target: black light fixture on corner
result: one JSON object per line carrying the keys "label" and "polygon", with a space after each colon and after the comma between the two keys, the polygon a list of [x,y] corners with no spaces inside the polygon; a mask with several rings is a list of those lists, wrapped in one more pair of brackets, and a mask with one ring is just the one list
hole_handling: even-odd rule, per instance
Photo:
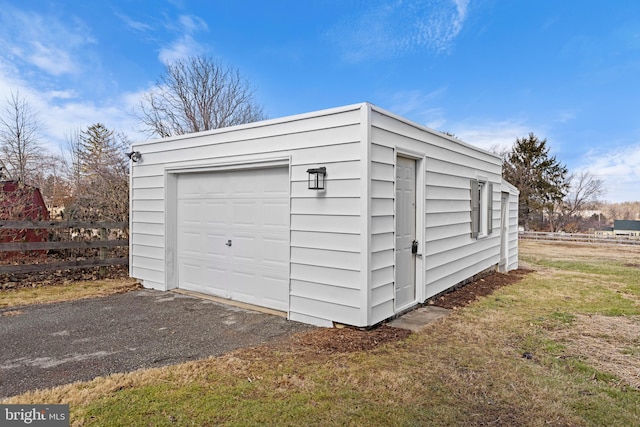
{"label": "black light fixture on corner", "polygon": [[308,176],[308,189],[320,190],[324,190],[325,188],[326,167],[320,167],[318,168],[311,168],[307,170]]}
{"label": "black light fixture on corner", "polygon": [[131,161],[135,163],[141,160],[141,153],[137,151],[133,151],[129,153],[126,153],[127,157],[128,157],[132,160]]}

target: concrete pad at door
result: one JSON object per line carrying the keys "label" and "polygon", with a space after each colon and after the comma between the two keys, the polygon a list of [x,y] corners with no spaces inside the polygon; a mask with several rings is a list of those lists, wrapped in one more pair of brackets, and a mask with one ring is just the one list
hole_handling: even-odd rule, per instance
{"label": "concrete pad at door", "polygon": [[424,329],[432,322],[449,314],[452,310],[434,306],[425,306],[409,312],[389,322],[389,326],[403,329],[407,329],[416,332]]}

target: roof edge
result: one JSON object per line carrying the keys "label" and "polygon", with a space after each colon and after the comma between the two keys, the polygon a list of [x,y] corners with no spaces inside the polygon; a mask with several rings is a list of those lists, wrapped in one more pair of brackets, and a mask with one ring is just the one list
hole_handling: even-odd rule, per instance
{"label": "roof edge", "polygon": [[131,147],[137,147],[170,141],[180,140],[237,131],[238,130],[248,129],[301,120],[320,116],[337,114],[345,112],[358,110],[364,107],[370,108],[371,104],[366,102],[359,103],[319,110],[269,119],[244,124],[198,132],[183,134],[137,142],[132,142]]}

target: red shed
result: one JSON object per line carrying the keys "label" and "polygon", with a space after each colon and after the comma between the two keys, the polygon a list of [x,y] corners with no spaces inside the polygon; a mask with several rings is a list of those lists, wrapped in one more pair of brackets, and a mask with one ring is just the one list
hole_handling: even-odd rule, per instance
{"label": "red shed", "polygon": [[[39,189],[35,187],[27,185],[18,181],[4,181],[0,183],[1,187],[0,196],[0,220],[20,221],[27,220],[50,220],[49,213],[43,198]],[[4,243],[11,242],[43,242],[48,240],[48,232],[44,229],[5,229],[0,231],[0,242]]]}

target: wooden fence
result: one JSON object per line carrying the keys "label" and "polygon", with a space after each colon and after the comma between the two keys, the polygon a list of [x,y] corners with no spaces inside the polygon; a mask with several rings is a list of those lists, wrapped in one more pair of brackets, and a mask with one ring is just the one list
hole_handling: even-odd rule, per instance
{"label": "wooden fence", "polygon": [[109,230],[117,230],[126,231],[129,223],[123,222],[91,222],[69,221],[64,222],[54,221],[0,221],[0,231],[9,229],[20,230],[34,229],[47,230],[84,230],[97,230],[95,237],[99,240],[65,241],[26,242],[12,242],[0,243],[0,252],[61,250],[70,249],[98,249],[98,257],[89,259],[82,258],[70,261],[51,262],[15,265],[0,265],[0,274],[27,273],[81,268],[100,267],[103,276],[105,266],[118,265],[128,265],[128,256],[107,258],[108,249],[120,247],[125,247],[129,245],[129,239],[109,239]]}
{"label": "wooden fence", "polygon": [[575,233],[561,233],[524,231],[519,233],[519,238],[523,239],[527,239],[547,241],[567,242],[587,244],[623,245],[640,245],[640,237],[634,236],[612,236],[606,237],[593,234]]}

